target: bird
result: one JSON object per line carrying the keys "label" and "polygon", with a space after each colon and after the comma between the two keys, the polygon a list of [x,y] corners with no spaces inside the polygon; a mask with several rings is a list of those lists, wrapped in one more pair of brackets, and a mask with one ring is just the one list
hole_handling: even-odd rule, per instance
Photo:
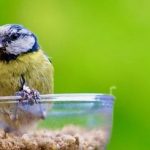
{"label": "bird", "polygon": [[[22,133],[26,132],[30,129],[34,128],[39,120],[43,119],[46,111],[44,106],[37,102],[40,100],[40,94],[49,94],[53,93],[54,89],[54,68],[52,62],[41,48],[36,35],[22,25],[18,24],[6,24],[0,26],[0,96],[18,95],[22,96],[22,100],[18,101],[16,104],[4,103],[0,103],[0,126],[5,132],[10,133]],[[25,99],[29,99],[27,104],[24,101]],[[38,103],[37,105],[33,103]]]}

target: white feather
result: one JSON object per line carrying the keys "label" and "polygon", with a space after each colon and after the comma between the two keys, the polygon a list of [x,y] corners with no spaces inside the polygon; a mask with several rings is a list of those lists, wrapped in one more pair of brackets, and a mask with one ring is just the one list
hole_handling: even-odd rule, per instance
{"label": "white feather", "polygon": [[6,49],[8,53],[12,54],[17,55],[21,53],[27,52],[28,50],[32,49],[33,45],[34,45],[35,41],[34,37],[30,36],[26,36],[24,37],[20,37],[20,38],[16,40],[11,42],[10,45],[8,42]]}
{"label": "white feather", "polygon": [[0,35],[4,35],[10,28],[12,26],[8,24],[6,25],[0,26]]}

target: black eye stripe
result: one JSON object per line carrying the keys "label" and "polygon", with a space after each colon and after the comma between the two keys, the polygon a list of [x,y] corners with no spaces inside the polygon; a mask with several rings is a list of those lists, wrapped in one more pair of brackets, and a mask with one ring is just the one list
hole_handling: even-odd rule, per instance
{"label": "black eye stripe", "polygon": [[15,40],[20,36],[17,34],[12,34],[10,37],[11,40]]}
{"label": "black eye stripe", "polygon": [[11,43],[11,41],[15,41],[19,38],[22,37],[23,38],[27,36],[31,36],[29,34],[25,33],[21,33],[15,32],[17,33],[10,33],[4,36],[4,38],[2,40],[3,45],[6,45],[7,43]]}
{"label": "black eye stripe", "polygon": [[19,33],[14,33],[10,35],[8,39],[13,41],[18,39],[19,38],[21,34]]}
{"label": "black eye stripe", "polygon": [[14,33],[9,37],[11,38],[15,39],[13,38],[19,38],[20,36],[25,37],[25,36],[29,36],[29,34],[23,33]]}

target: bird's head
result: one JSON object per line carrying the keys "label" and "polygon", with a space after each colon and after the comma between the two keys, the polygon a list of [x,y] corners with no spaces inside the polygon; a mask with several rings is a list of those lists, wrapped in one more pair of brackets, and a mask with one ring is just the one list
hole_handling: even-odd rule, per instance
{"label": "bird's head", "polygon": [[6,25],[0,26],[0,53],[3,54],[10,56],[17,56],[24,53],[36,51],[40,48],[39,47],[36,36],[30,31],[25,28],[21,25],[13,24],[8,24]]}

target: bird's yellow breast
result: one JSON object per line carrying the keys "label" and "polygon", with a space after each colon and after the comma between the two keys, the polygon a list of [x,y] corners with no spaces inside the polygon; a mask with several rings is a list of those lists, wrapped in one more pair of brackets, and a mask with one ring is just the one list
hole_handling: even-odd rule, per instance
{"label": "bird's yellow breast", "polygon": [[20,56],[18,56],[16,60],[13,60],[9,62],[0,61],[0,96],[10,95],[14,95],[21,87],[21,82],[20,82],[22,74],[24,76],[26,83],[26,85],[30,87],[31,89],[33,88],[37,90],[42,94],[51,93],[53,92],[53,67],[52,65],[44,54],[42,50],[39,50],[39,51],[31,53],[24,54]]}

